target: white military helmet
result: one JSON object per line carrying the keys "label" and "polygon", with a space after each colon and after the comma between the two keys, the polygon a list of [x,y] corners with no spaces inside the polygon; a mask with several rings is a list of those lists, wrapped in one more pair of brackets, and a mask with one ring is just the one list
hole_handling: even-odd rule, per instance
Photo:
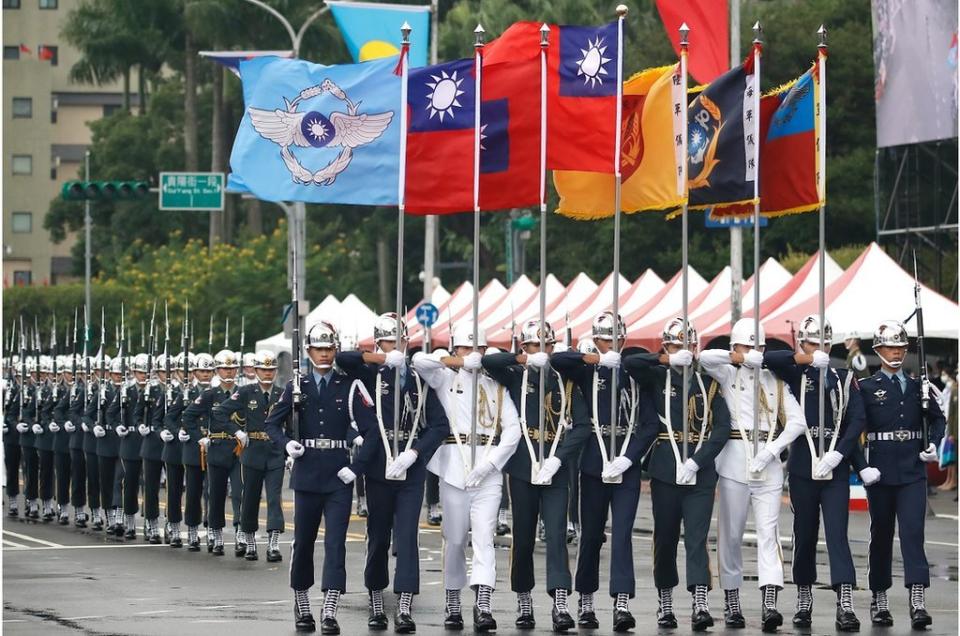
{"label": "white military helmet", "polygon": [[214,358],[216,369],[225,368],[239,368],[239,362],[234,351],[223,349],[216,354]]}
{"label": "white military helmet", "polygon": [[188,355],[188,371],[192,372],[193,371],[197,370],[197,354],[190,352]]}
{"label": "white military helmet", "polygon": [[909,342],[906,330],[904,326],[900,321],[894,320],[885,320],[875,329],[873,340],[873,349],[883,346],[894,347],[907,347]]}
{"label": "white military helmet", "polygon": [[453,332],[451,347],[487,347],[486,333],[480,328],[477,333],[478,338],[476,343],[474,343],[474,328],[473,323],[463,323],[456,326]]}
{"label": "white military helmet", "polygon": [[797,343],[806,342],[815,344],[824,344],[828,346],[832,345],[833,332],[832,327],[829,321],[825,319],[823,328],[824,342],[821,343],[820,334],[820,323],[818,315],[808,315],[800,321],[797,333]]}
{"label": "white military helmet", "polygon": [[758,347],[765,346],[765,333],[762,324],[759,327],[759,342],[755,342],[755,327],[753,318],[740,318],[734,325],[731,331],[730,340],[730,346],[732,351],[733,346],[738,344],[750,347]]}
{"label": "white military helmet", "polygon": [[[374,342],[385,341],[391,341],[395,342],[397,338],[397,316],[396,312],[386,312],[377,317],[374,326]],[[401,339],[405,340],[409,339],[405,322],[401,319]]]}
{"label": "white military helmet", "polygon": [[695,348],[698,343],[698,334],[691,320],[687,319],[687,332],[684,336],[683,329],[683,317],[675,317],[665,323],[662,332],[662,341],[664,345],[670,344],[684,347]]}
{"label": "white military helmet", "polygon": [[254,365],[256,369],[276,369],[278,365],[277,359],[273,352],[268,350],[261,350],[254,354],[255,358]]}
{"label": "white military helmet", "polygon": [[28,357],[26,363],[27,372],[30,374],[36,373],[37,369],[37,363],[35,357]]}
{"label": "white military helmet", "polygon": [[213,356],[207,353],[200,353],[195,356],[192,364],[193,370],[214,370],[216,364]]}
{"label": "white military helmet", "polygon": [[304,348],[330,348],[337,349],[339,346],[339,337],[336,328],[328,322],[324,321],[319,321],[310,328],[304,343]]}
{"label": "white military helmet", "polygon": [[[540,321],[537,319],[529,319],[521,327],[519,337],[521,344],[540,344]],[[546,344],[554,344],[556,341],[555,333],[549,322],[544,321],[544,340]]]}
{"label": "white military helmet", "polygon": [[579,353],[584,354],[594,354],[598,353],[598,349],[592,339],[587,338],[580,339],[576,348]]}
{"label": "white military helmet", "polygon": [[169,354],[162,353],[155,356],[154,361],[154,368],[160,371],[166,371],[167,360],[169,359],[169,365],[172,370],[175,366],[174,357]]}
{"label": "white military helmet", "polygon": [[148,372],[149,360],[149,355],[145,353],[141,353],[136,355],[133,359],[132,365],[132,370],[135,371],[144,373]]}
{"label": "white military helmet", "polygon": [[[599,339],[612,341],[614,330],[614,315],[612,311],[605,311],[595,317],[591,326],[591,338],[595,340]],[[622,317],[618,315],[616,318],[617,324],[617,334],[619,339],[625,338],[626,334],[626,328]]]}
{"label": "white military helmet", "polygon": [[359,343],[356,334],[345,334],[339,338],[339,351],[357,351],[359,348]]}
{"label": "white military helmet", "polygon": [[251,367],[256,366],[257,358],[257,354],[251,352],[247,352],[242,355],[242,365],[245,367]]}
{"label": "white military helmet", "polygon": [[39,369],[41,373],[52,373],[53,369],[53,358],[49,356],[40,356],[40,369]]}
{"label": "white military helmet", "polygon": [[123,360],[119,357],[111,361],[110,368],[110,373],[119,374],[123,373]]}

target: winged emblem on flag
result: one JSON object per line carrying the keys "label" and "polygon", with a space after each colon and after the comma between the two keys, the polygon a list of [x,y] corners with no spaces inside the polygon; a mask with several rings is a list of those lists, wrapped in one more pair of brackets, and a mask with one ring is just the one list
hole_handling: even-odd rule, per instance
{"label": "winged emblem on flag", "polygon": [[[379,138],[389,126],[393,118],[393,112],[371,114],[359,112],[359,103],[354,103],[339,86],[329,79],[324,79],[320,84],[305,89],[292,101],[283,98],[285,108],[272,110],[248,107],[252,125],[260,136],[279,145],[281,149],[281,156],[295,183],[309,185],[328,186],[334,183],[336,177],[348,167],[352,159],[354,149],[372,142]],[[292,151],[290,147],[313,148],[340,148],[339,154],[316,172],[304,166]],[[346,112],[336,111],[325,114],[318,111],[298,112],[300,102],[318,97],[325,94],[331,95],[345,104]]]}

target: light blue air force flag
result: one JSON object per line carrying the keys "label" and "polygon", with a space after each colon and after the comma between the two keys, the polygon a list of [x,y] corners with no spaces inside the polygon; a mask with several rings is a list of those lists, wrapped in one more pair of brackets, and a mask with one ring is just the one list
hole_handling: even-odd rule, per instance
{"label": "light blue air force flag", "polygon": [[396,57],[349,65],[323,66],[299,60],[265,57],[242,62],[240,68],[246,109],[232,149],[230,188],[236,191],[247,190],[262,200],[371,205],[396,205],[398,201],[400,126],[399,116],[401,80],[394,72],[397,63]]}

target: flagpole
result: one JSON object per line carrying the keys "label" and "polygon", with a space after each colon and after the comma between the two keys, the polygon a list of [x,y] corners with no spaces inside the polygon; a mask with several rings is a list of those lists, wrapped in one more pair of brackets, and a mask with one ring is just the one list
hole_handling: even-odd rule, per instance
{"label": "flagpole", "polygon": [[[546,351],[545,327],[546,321],[546,287],[545,282],[547,274],[546,264],[547,220],[546,187],[546,150],[547,128],[547,48],[549,44],[549,27],[545,22],[540,29],[541,62],[540,111],[540,251],[540,282],[539,297],[540,323],[539,332],[541,353]],[[546,375],[546,367],[540,369],[539,390],[539,453],[538,457],[542,466],[544,459],[545,414],[544,410]],[[555,430],[555,435],[559,435],[559,430]]]}
{"label": "flagpole", "polygon": [[[405,20],[401,27],[402,49],[400,58],[401,72],[400,129],[400,138],[398,182],[398,227],[396,301],[396,348],[400,351],[402,332],[404,239],[405,213],[406,144],[408,111],[407,104],[409,39],[412,28]],[[394,429],[392,458],[388,457],[388,463],[398,456],[399,448],[401,367],[399,365],[395,370],[393,427]]]}
{"label": "flagpole", "polygon": [[[473,260],[473,340],[474,350],[478,350],[479,334],[479,269],[480,217],[479,187],[480,155],[481,98],[482,51],[484,46],[484,29],[479,23],[474,31],[475,35],[475,58],[474,139],[473,191],[474,213]],[[471,470],[476,466],[479,371],[474,373],[472,383],[471,434]]]}
{"label": "flagpole", "polygon": [[[820,344],[822,349],[825,338],[825,265],[826,253],[825,249],[826,169],[826,113],[825,90],[826,74],[825,69],[827,58],[826,29],[822,24],[818,31],[818,67],[817,122],[818,128],[816,141],[818,165],[817,184],[819,203],[819,249],[820,255],[818,307],[819,312]],[[819,431],[818,442],[819,458],[823,458],[825,445],[824,434],[825,386],[827,369],[820,369],[818,390],[819,406]]]}
{"label": "flagpole", "polygon": [[[688,215],[687,182],[687,166],[688,120],[686,113],[688,80],[687,75],[688,36],[690,29],[684,21],[679,30],[680,36],[680,71],[683,100],[681,107],[683,112],[681,145],[682,151],[681,180],[678,184],[678,195],[683,197],[682,218],[682,277],[682,327],[683,341],[688,349],[691,344],[688,340],[689,330],[689,309],[688,305],[689,281]],[[689,456],[689,433],[688,410],[689,376],[689,366],[684,366],[682,372],[682,459],[685,463]],[[664,390],[670,391],[669,380]],[[673,435],[672,430],[667,433]]]}
{"label": "flagpole", "polygon": [[[759,347],[760,337],[760,223],[759,170],[760,155],[758,142],[754,158],[755,166],[753,183],[754,195],[754,211],[753,215],[754,233],[754,280],[753,284],[754,306],[754,341],[755,347]],[[758,20],[753,27],[754,35],[753,45],[754,79],[754,87],[752,105],[754,113],[753,123],[759,131],[758,121],[760,110],[760,55],[762,40],[762,28]],[[761,369],[757,368],[754,374],[754,411],[753,434],[753,457],[759,452],[759,438],[760,379]]]}

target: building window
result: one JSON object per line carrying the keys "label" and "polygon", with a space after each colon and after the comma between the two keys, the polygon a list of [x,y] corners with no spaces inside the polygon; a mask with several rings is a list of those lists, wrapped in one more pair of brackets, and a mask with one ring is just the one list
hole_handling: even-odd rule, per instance
{"label": "building window", "polygon": [[21,6],[21,0],[3,0],[2,7],[4,9],[19,9]]}
{"label": "building window", "polygon": [[39,0],[39,8],[41,9],[54,10],[58,8],[58,0]]}
{"label": "building window", "polygon": [[13,100],[12,114],[13,118],[32,118],[32,98],[28,97],[14,97]]}
{"label": "building window", "polygon": [[14,271],[14,277],[13,281],[15,286],[30,286],[32,281],[32,275],[31,271]]}
{"label": "building window", "polygon": [[11,221],[12,233],[32,233],[32,212],[13,212]]}
{"label": "building window", "polygon": [[51,180],[56,180],[58,177],[58,173],[57,166],[55,163],[51,165],[50,172],[50,176]]}
{"label": "building window", "polygon": [[122,106],[118,104],[107,104],[103,106],[103,117],[108,117],[121,110]]}
{"label": "building window", "polygon": [[32,175],[32,155],[13,155],[12,160],[12,175]]}
{"label": "building window", "polygon": [[3,46],[3,60],[19,60],[20,56],[20,46]]}
{"label": "building window", "polygon": [[56,46],[41,44],[38,48],[38,59],[42,61],[49,61],[52,66],[58,66],[58,47]]}

